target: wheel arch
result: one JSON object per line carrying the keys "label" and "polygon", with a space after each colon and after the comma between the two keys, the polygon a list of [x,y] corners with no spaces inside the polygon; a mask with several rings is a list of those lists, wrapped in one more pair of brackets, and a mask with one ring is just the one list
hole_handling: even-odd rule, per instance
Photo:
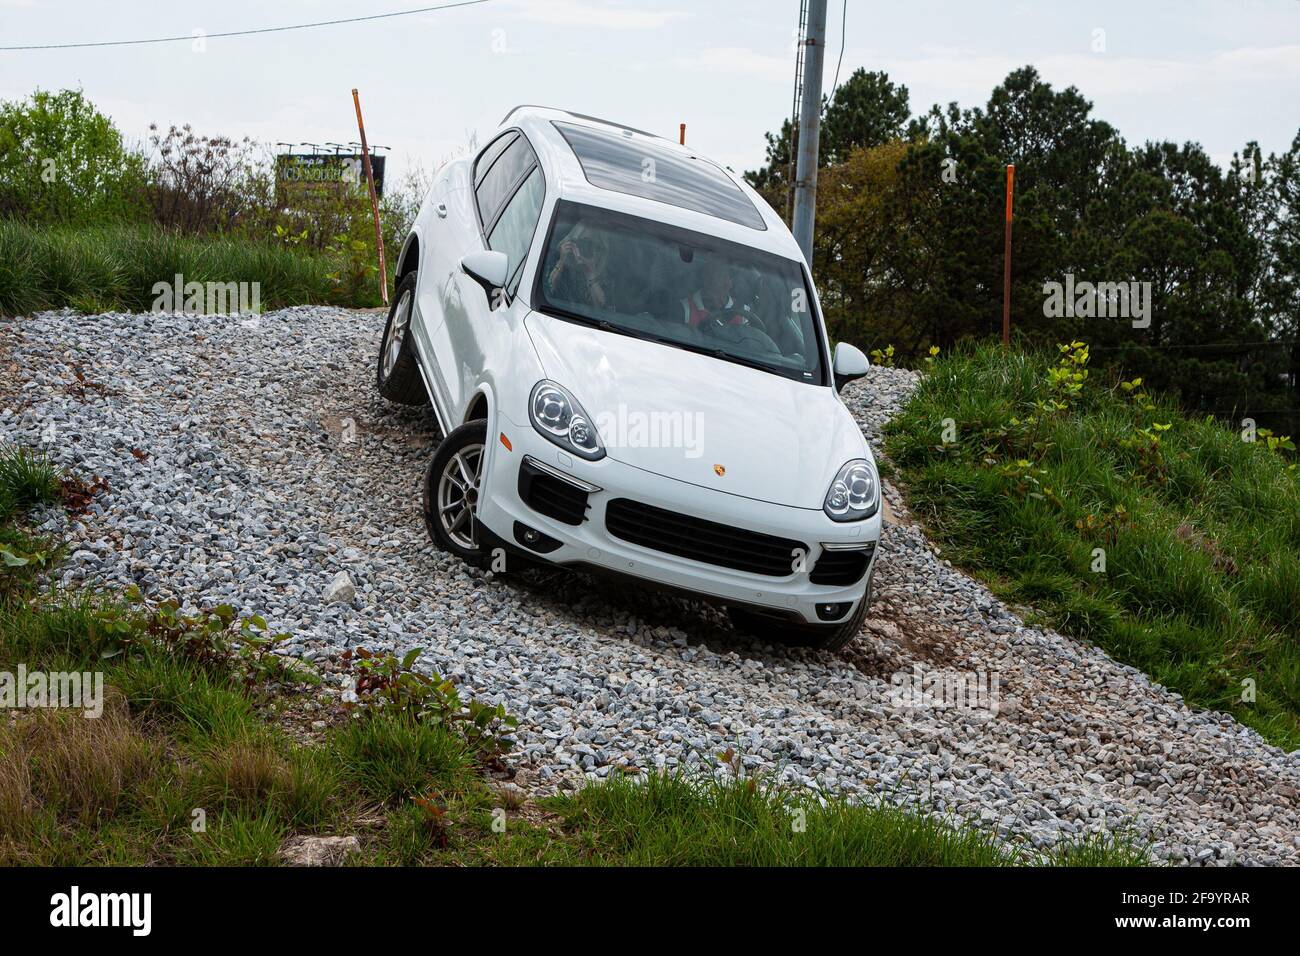
{"label": "wheel arch", "polygon": [[420,241],[417,229],[412,229],[404,241],[399,254],[394,285],[399,284],[410,272],[418,270],[420,263]]}
{"label": "wheel arch", "polygon": [[462,423],[467,423],[476,419],[480,419],[490,420],[495,408],[495,401],[490,386],[483,382],[478,387],[474,395],[468,404]]}

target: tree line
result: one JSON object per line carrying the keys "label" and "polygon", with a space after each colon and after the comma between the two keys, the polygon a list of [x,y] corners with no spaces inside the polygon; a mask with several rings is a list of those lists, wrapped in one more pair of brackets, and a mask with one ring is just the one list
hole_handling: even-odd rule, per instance
{"label": "tree line", "polygon": [[[858,70],[823,101],[814,272],[832,335],[873,346],[893,345],[900,360],[915,363],[935,345],[942,349],[1001,333],[1006,165],[1016,166],[1011,317],[1017,340],[1029,346],[1081,339],[1091,345],[1094,361],[1173,393],[1187,409],[1231,420],[1250,417],[1270,426],[1300,431],[1295,382],[1300,375],[1300,130],[1286,153],[1266,156],[1250,141],[1221,169],[1197,143],[1150,142],[1131,147],[1074,87],[1056,91],[1030,66],[1012,72],[981,107],[962,109],[955,102],[912,116],[908,91],[883,73]],[[766,163],[745,177],[780,212],[788,215],[792,130],[789,122],[767,136]]]}

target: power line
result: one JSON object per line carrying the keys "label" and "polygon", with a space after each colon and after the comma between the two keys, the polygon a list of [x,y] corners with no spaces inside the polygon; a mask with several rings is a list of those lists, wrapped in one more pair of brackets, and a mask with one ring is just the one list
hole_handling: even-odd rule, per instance
{"label": "power line", "polygon": [[490,0],[459,0],[438,5],[373,15],[264,28],[229,31],[211,34],[160,37],[143,39],[55,44],[8,46],[0,47],[0,52],[140,45],[181,41],[192,41],[197,38],[211,39],[272,33],[384,19],[437,11],[485,3]]}
{"label": "power line", "polygon": [[842,11],[841,46],[837,63],[831,97],[833,99],[838,87],[838,80],[842,63],[845,48],[847,7],[847,0],[844,0]]}

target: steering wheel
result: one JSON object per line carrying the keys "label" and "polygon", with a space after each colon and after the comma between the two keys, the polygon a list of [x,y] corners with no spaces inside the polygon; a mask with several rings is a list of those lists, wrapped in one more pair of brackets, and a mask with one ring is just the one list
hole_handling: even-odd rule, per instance
{"label": "steering wheel", "polygon": [[705,339],[713,339],[736,345],[745,344],[760,352],[770,352],[781,354],[780,349],[769,335],[755,325],[747,324],[736,325],[725,321],[714,314],[700,323],[699,328],[704,334]]}

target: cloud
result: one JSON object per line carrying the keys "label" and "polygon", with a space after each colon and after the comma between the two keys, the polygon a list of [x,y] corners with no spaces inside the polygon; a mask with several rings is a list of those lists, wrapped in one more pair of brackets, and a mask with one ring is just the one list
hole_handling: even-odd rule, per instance
{"label": "cloud", "polygon": [[751,76],[792,81],[794,73],[794,54],[774,55],[742,47],[710,47],[699,52],[676,58],[671,65],[676,69],[723,73],[732,75]]}
{"label": "cloud", "polygon": [[656,10],[620,5],[597,5],[581,0],[509,0],[500,8],[519,18],[535,22],[561,26],[571,26],[618,30],[651,30],[660,28],[674,20],[689,17],[689,12],[676,10]]}
{"label": "cloud", "polygon": [[1217,72],[1226,73],[1237,79],[1263,80],[1300,78],[1300,45],[1293,44],[1270,47],[1247,47],[1216,53],[1212,60],[1212,65]]}
{"label": "cloud", "polygon": [[886,71],[894,81],[907,85],[914,93],[914,108],[924,108],[915,95],[922,92],[932,94],[945,103],[954,99],[967,106],[985,102],[989,91],[1014,70],[1029,64],[1036,67],[1045,80],[1059,87],[1074,85],[1087,97],[1119,95],[1135,97],[1176,93],[1185,98],[1193,89],[1213,89],[1239,83],[1294,81],[1300,77],[1300,45],[1281,45],[1270,47],[1241,47],[1185,59],[1119,56],[1114,54],[1060,54],[1032,57],[981,55],[964,48],[931,48],[914,57],[893,57],[873,51],[846,58],[844,75],[851,72],[850,63]]}
{"label": "cloud", "polygon": [[970,92],[978,93],[979,102],[1012,71],[1026,65],[1033,65],[1046,80],[1058,86],[1075,85],[1087,96],[1115,93],[1160,93],[1178,90],[1209,69],[1208,65],[1149,58],[1125,58],[1103,55],[1064,54],[1029,58],[998,56],[926,57],[906,59],[883,59],[879,64],[894,80],[915,88],[940,89],[945,91],[944,101],[955,99],[967,106]]}
{"label": "cloud", "polygon": [[[1053,85],[1075,85],[1086,95],[1182,93],[1195,86],[1300,79],[1300,44],[1266,47],[1241,47],[1187,59],[1118,56],[1114,54],[1060,54],[1032,57],[981,54],[964,47],[921,46],[918,56],[896,57],[879,50],[860,50],[847,56],[841,79],[859,65],[888,72],[893,80],[916,90],[939,91],[943,102],[955,99],[968,106],[986,100],[988,92],[1014,70],[1031,63]],[[697,52],[674,57],[670,65],[676,69],[755,77],[789,82],[793,80],[794,55],[763,52],[745,47],[707,47]],[[823,78],[829,88],[831,75],[829,70]]]}

